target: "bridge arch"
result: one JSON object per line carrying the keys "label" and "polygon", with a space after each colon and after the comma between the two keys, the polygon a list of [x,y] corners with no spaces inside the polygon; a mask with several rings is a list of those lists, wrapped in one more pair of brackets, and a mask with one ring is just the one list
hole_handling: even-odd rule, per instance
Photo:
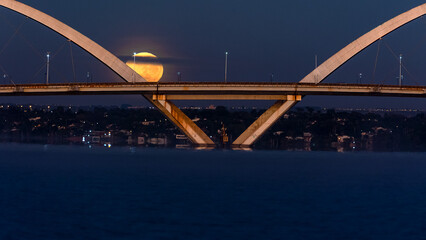
{"label": "bridge arch", "polygon": [[[50,16],[38,10],[15,0],[0,0],[0,5],[32,19],[51,29],[61,35],[73,42],[103,63],[116,73],[127,82],[148,82],[114,55],[90,39],[69,26]],[[178,127],[181,131],[185,133],[191,141],[198,145],[214,145],[213,141],[190,119],[177,107],[171,102],[167,100],[159,100],[152,94],[148,94],[143,96],[155,106]]]}
{"label": "bridge arch", "polygon": [[[403,13],[379,26],[362,36],[345,47],[327,60],[306,76],[299,82],[303,83],[319,83],[353,57],[372,44],[381,38],[410,22],[423,16],[426,14],[426,3]],[[263,134],[267,130],[285,113],[295,105],[298,101],[288,100],[286,101],[278,101],[251,125],[234,141],[233,145],[240,146],[252,146]]]}
{"label": "bridge arch", "polygon": [[128,66],[114,55],[84,35],[58,20],[38,10],[15,0],[0,0],[0,5],[34,20],[49,28],[73,42],[93,56],[116,73],[123,79],[128,82],[134,81],[137,82],[146,82],[146,80],[136,73]]}
{"label": "bridge arch", "polygon": [[408,23],[425,15],[426,15],[426,3],[401,14],[377,27],[354,41],[348,45],[331,57],[302,79],[300,82],[305,83],[319,83],[340,67],[349,60],[366,48],[381,38],[385,36]]}

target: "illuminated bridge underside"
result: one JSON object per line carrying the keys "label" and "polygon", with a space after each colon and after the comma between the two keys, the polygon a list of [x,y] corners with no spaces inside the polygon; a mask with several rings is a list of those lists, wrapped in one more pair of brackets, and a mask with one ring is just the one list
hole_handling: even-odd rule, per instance
{"label": "illuminated bridge underside", "polygon": [[234,83],[230,84],[212,83],[139,83],[135,84],[127,83],[99,83],[95,84],[77,83],[72,84],[39,84],[17,85],[0,85],[0,96],[25,96],[48,95],[145,95],[155,101],[178,100],[279,100],[300,101],[302,96],[309,95],[362,96],[414,97],[421,98],[426,97],[426,86],[406,86],[384,85],[336,84],[285,83],[260,84],[258,83]]}

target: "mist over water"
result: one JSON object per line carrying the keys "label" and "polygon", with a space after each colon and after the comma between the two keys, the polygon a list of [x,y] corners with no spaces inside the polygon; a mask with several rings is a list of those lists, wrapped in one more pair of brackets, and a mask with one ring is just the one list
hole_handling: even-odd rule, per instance
{"label": "mist over water", "polygon": [[426,153],[362,153],[259,151],[206,151],[162,149],[117,148],[113,149],[40,145],[2,144],[0,148],[0,239],[330,239],[421,239],[425,237],[426,159]]}

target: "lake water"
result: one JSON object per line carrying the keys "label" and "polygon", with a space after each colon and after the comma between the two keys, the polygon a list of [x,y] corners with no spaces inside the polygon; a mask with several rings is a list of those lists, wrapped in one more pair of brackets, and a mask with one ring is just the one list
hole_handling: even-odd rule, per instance
{"label": "lake water", "polygon": [[165,149],[105,148],[4,144],[0,148],[0,239],[222,239],[426,239],[426,153],[337,153],[333,152],[237,151],[206,151]]}

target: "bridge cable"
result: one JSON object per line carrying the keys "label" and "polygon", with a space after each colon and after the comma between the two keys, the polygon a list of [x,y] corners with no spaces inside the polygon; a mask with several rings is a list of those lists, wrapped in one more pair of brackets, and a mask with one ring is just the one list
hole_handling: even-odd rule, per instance
{"label": "bridge cable", "polygon": [[[54,55],[52,55],[51,59],[53,60],[64,48],[67,42],[68,41],[64,42],[58,50],[57,49]],[[68,81],[68,80],[60,71],[56,71],[54,68],[50,68],[53,69],[51,70],[59,74],[62,79],[66,81],[64,82],[70,83],[70,81]]]}
{"label": "bridge cable", "polygon": [[[417,80],[416,80],[417,78],[412,75],[411,72],[410,73],[403,62],[402,66],[413,79],[412,79],[418,87],[419,85],[419,84]],[[384,41],[382,41],[386,44],[385,45],[389,50],[395,58],[397,60],[399,60],[399,58],[390,46]]]}
{"label": "bridge cable", "polygon": [[77,82],[76,79],[76,74],[74,60],[73,52],[72,47],[72,41],[70,40],[68,40],[69,44],[71,59],[73,74],[73,81],[76,82]]}
{"label": "bridge cable", "polygon": [[370,84],[374,83],[376,74],[377,67],[379,55],[380,54],[381,46],[382,38],[380,38],[378,42],[378,47],[375,60],[373,72],[372,77],[372,81],[371,79]]}
{"label": "bridge cable", "polygon": [[[399,67],[396,67],[386,75],[385,78],[383,78],[379,84],[379,86],[384,85],[384,83],[386,80],[387,79],[393,75],[394,73],[398,68]],[[397,60],[399,60],[398,56],[397,56],[393,50],[385,40],[383,38],[383,43],[384,43],[386,47],[389,51],[394,57]]]}
{"label": "bridge cable", "polygon": [[34,76],[25,83],[30,83],[34,81],[37,76],[41,71],[43,69],[46,67],[46,63],[44,63],[39,69],[34,75],[32,75]]}
{"label": "bridge cable", "polygon": [[[26,38],[24,34],[20,31],[18,34],[21,39],[32,49],[32,51],[42,59],[44,59],[44,57],[42,53],[34,47],[34,45]],[[9,26],[10,28],[15,29],[17,28],[6,18],[0,14],[0,16],[4,22],[6,22]],[[29,18],[27,17],[26,17],[27,19]]]}
{"label": "bridge cable", "polygon": [[12,35],[8,40],[0,51],[0,55],[4,54],[3,53],[8,47],[12,41],[16,36],[26,21],[25,22],[26,18],[15,31]]}
{"label": "bridge cable", "polygon": [[67,42],[64,42],[54,53],[51,57],[52,59],[56,57],[64,48]]}
{"label": "bridge cable", "polygon": [[[41,67],[39,69],[27,83],[33,82],[40,72],[46,67],[47,63],[43,63]],[[66,43],[65,41],[55,52],[52,56],[51,59],[52,59],[56,56],[57,56],[59,52],[63,49]],[[65,79],[66,82],[70,82],[65,78],[64,77],[59,71],[59,73],[63,79]],[[56,72],[56,70],[52,68],[50,69],[53,69],[51,70]]]}
{"label": "bridge cable", "polygon": [[[415,54],[413,53],[418,53],[420,49],[424,46],[424,44],[426,41],[426,35],[424,34],[422,35],[424,35],[417,45],[416,45],[410,53],[404,55],[407,57],[407,58],[413,55]],[[407,73],[412,77],[414,82],[419,86],[420,86],[416,80],[416,79],[419,80],[419,79],[412,74],[406,67],[404,63],[403,62],[402,66]],[[422,15],[421,19],[426,26],[426,21],[423,20],[425,19]],[[422,81],[418,81],[420,82]]]}
{"label": "bridge cable", "polygon": [[8,78],[14,86],[15,85],[16,85],[12,79],[12,78],[7,72],[4,67],[0,64],[0,68],[3,73],[3,77],[4,79]]}
{"label": "bridge cable", "polygon": [[[14,29],[15,31],[11,37],[8,40],[3,47],[0,52],[0,55],[6,50],[12,41],[20,31],[20,30],[26,21],[25,20],[20,24],[21,25],[17,28],[12,27],[13,31]],[[0,63],[0,69],[3,73],[3,76],[4,78],[8,77],[11,82],[15,85],[14,81],[13,81],[8,73],[4,67]],[[5,21],[7,23],[9,22],[2,16],[4,15],[0,15]]]}
{"label": "bridge cable", "polygon": [[34,53],[40,57],[40,59],[44,59],[44,55],[32,44],[31,43],[22,33],[19,33],[19,37],[27,44]]}
{"label": "bridge cable", "polygon": [[417,86],[420,86],[419,82],[415,79],[418,79],[409,71],[408,70],[403,62],[402,66],[404,70],[405,68],[405,70],[408,74],[408,76],[409,74]]}
{"label": "bridge cable", "polygon": [[380,81],[381,82],[377,84],[378,86],[387,85],[396,85],[394,84],[390,84],[392,83],[386,84],[384,84],[386,80],[387,79],[388,79],[396,73],[399,68],[399,65],[398,67],[394,67],[393,69],[389,71],[387,75]]}
{"label": "bridge cable", "polygon": [[[419,42],[413,49],[412,51],[411,51],[407,54],[404,55],[407,57],[414,55],[416,53],[418,53],[418,51],[424,44],[425,41],[426,43],[426,34],[424,34],[424,35]],[[426,21],[423,22],[426,24]]]}
{"label": "bridge cable", "polygon": [[4,73],[2,74],[9,75],[5,68],[0,64],[0,70]]}
{"label": "bridge cable", "polygon": [[[38,51],[36,49],[28,40],[29,39],[25,38],[21,31],[20,31],[23,26],[28,18],[28,17],[25,18],[21,24],[17,27],[13,25],[10,21],[2,15],[0,13],[0,16],[5,23],[12,29],[16,31],[14,33],[11,37],[3,47],[0,53],[1,54],[5,51],[12,41],[16,36],[17,35],[27,43],[33,51],[43,59],[43,58],[42,54]],[[0,65],[0,68],[6,76],[9,76],[11,82],[15,85],[14,81],[10,78],[10,76],[2,65]],[[45,65],[36,73],[38,74]]]}
{"label": "bridge cable", "polygon": [[[34,46],[20,31],[23,26],[28,18],[29,17],[25,17],[25,18],[21,24],[17,27],[16,27],[6,18],[2,15],[0,13],[0,16],[9,27],[15,30],[14,34],[11,36],[7,42],[0,51],[0,55],[4,52],[11,43],[13,39],[17,36],[19,36],[41,59],[44,59],[44,55],[34,47]],[[40,68],[33,76],[33,78],[26,82],[32,82],[37,76],[44,67],[46,67],[46,63],[44,63]],[[65,42],[56,52],[52,57],[53,58],[60,52],[61,52],[65,45]],[[70,82],[63,75],[62,73],[58,72],[61,77],[62,78],[67,82]],[[3,66],[0,65],[0,69],[7,75],[8,75],[6,71]],[[52,72],[53,71],[57,72],[56,70],[52,68]],[[75,70],[74,72],[74,80],[75,78]]]}
{"label": "bridge cable", "polygon": [[[422,35],[424,35],[416,46],[407,54],[404,55],[407,57],[407,58],[419,52],[419,51],[423,46],[426,41],[426,35],[424,34]],[[402,63],[402,66],[404,69],[410,76],[415,83],[416,85],[420,86],[419,82],[421,82],[422,81],[417,82],[416,80],[420,80],[412,74],[406,67],[404,63]],[[426,26],[426,21],[424,21],[424,16],[422,16],[421,19],[424,25],[425,24]],[[395,53],[393,51],[394,56],[396,56],[397,57]]]}

